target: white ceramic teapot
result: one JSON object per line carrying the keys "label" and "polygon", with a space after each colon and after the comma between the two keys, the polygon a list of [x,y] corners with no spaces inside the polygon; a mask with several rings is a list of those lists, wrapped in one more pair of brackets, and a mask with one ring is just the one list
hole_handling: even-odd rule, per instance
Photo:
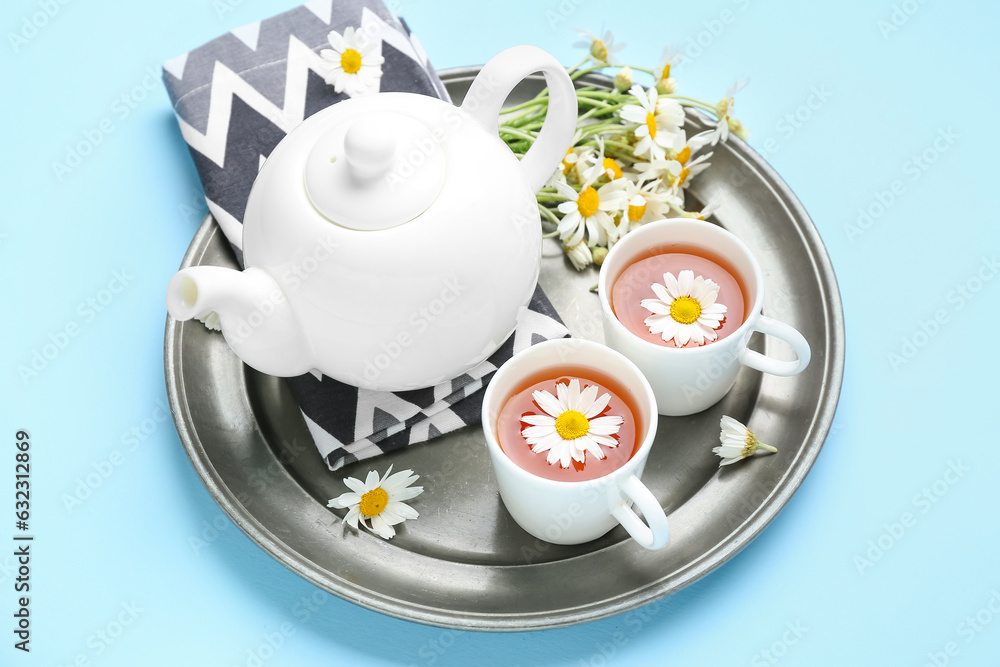
{"label": "white ceramic teapot", "polygon": [[[518,45],[491,59],[472,83],[461,108],[431,97],[406,93],[382,93],[345,100],[309,117],[278,144],[259,172],[248,199],[243,225],[244,272],[209,265],[184,269],[172,277],[167,289],[167,309],[178,321],[217,313],[226,341],[245,363],[267,374],[289,377],[316,370],[350,384],[376,390],[403,390],[430,386],[465,372],[492,354],[514,330],[518,312],[531,298],[539,273],[541,234],[535,195],[560,163],[572,141],[578,111],[573,84],[560,63],[539,48]],[[545,75],[550,97],[547,115],[537,140],[520,162],[498,136],[498,114],[509,91],[524,77],[539,70]]]}

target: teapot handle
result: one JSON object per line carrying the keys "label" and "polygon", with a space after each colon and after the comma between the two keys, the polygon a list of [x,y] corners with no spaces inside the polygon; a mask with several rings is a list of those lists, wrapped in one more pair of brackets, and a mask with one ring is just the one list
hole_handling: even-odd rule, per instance
{"label": "teapot handle", "polygon": [[533,72],[543,72],[549,91],[549,104],[543,125],[535,141],[519,163],[534,193],[540,190],[563,159],[575,132],[578,107],[574,84],[564,68],[553,56],[534,46],[522,45],[506,49],[488,61],[470,86],[461,108],[491,133],[497,133],[501,107],[514,86]]}

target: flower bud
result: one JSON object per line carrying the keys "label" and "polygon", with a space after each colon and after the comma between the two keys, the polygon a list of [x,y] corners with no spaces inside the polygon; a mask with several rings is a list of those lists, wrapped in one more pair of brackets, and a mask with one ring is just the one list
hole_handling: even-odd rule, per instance
{"label": "flower bud", "polygon": [[676,79],[673,77],[669,77],[657,80],[655,87],[659,94],[673,94],[677,89]]}
{"label": "flower bud", "polygon": [[614,78],[614,86],[617,91],[622,92],[629,90],[633,84],[633,72],[629,66],[622,67]]}
{"label": "flower bud", "polygon": [[596,247],[591,250],[592,258],[595,265],[601,266],[608,253],[608,248],[604,247]]}
{"label": "flower bud", "polygon": [[574,246],[570,247],[564,243],[564,249],[568,257],[576,270],[581,270],[585,268],[593,262],[591,250],[587,245],[585,241],[581,241]]}
{"label": "flower bud", "polygon": [[749,136],[750,132],[740,121],[728,116],[727,121],[730,131],[735,134],[742,140],[746,141]]}

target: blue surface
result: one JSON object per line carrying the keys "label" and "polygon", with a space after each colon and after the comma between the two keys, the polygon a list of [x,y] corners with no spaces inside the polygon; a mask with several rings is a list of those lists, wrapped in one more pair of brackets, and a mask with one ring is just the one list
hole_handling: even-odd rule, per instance
{"label": "blue surface", "polygon": [[[536,43],[568,64],[579,60],[573,28],[613,27],[628,61],[655,67],[664,41],[676,41],[690,56],[676,72],[684,91],[714,101],[737,77],[752,76],[736,107],[756,146],[796,192],[816,222],[838,273],[847,322],[847,368],[836,424],[814,468],[782,514],[744,551],[714,573],[670,598],[627,615],[562,630],[510,635],[452,632],[388,618],[328,595],[273,561],[224,516],[196,477],[164,412],[162,357],[165,287],[205,211],[196,174],[157,76],[159,63],[230,29],[292,7],[290,1],[188,0],[165,4],[7,0],[0,10],[4,137],[0,258],[4,286],[0,396],[0,517],[0,604],[0,664],[158,665],[499,664],[606,665],[986,665],[1000,655],[1000,539],[995,474],[998,356],[994,341],[1000,285],[992,263],[1000,246],[996,212],[998,4],[983,2],[703,2],[475,2],[478,32],[467,34],[471,4],[401,0],[392,6],[408,20],[438,68],[480,63],[512,43]],[[32,447],[31,655],[13,649],[13,541],[14,432],[29,429]],[[111,130],[72,172],[58,176],[51,165],[102,124]],[[48,343],[62,345],[36,376],[22,378],[18,370]],[[10,32],[31,37],[13,46]],[[872,213],[856,230],[860,209]]]}

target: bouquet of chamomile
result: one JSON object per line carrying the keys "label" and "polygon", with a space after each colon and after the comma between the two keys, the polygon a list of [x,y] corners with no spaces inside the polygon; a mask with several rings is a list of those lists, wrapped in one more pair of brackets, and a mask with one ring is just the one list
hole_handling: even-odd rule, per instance
{"label": "bouquet of chamomile", "polygon": [[[657,70],[619,64],[614,54],[625,45],[615,44],[610,31],[599,37],[580,30],[583,41],[575,44],[588,49],[588,56],[567,71],[575,82],[588,73],[615,70],[612,88],[577,84],[578,118],[573,145],[537,197],[543,224],[550,228],[546,237],[558,237],[574,268],[581,270],[592,264],[600,265],[611,246],[626,234],[644,223],[668,217],[708,218],[716,208],[711,203],[694,212],[685,207],[685,191],[693,178],[711,166],[712,146],[728,139],[730,132],[745,139],[748,132],[732,115],[734,94],[747,82],[736,83],[716,105],[677,93],[678,85],[670,70],[680,62],[681,54],[667,46]],[[515,153],[522,156],[530,148],[542,126],[549,101],[545,89],[533,99],[505,110],[500,125],[500,135]],[[715,122],[711,129],[689,136],[685,129],[685,107],[702,110]],[[653,78],[648,88],[632,80],[637,72]]]}

